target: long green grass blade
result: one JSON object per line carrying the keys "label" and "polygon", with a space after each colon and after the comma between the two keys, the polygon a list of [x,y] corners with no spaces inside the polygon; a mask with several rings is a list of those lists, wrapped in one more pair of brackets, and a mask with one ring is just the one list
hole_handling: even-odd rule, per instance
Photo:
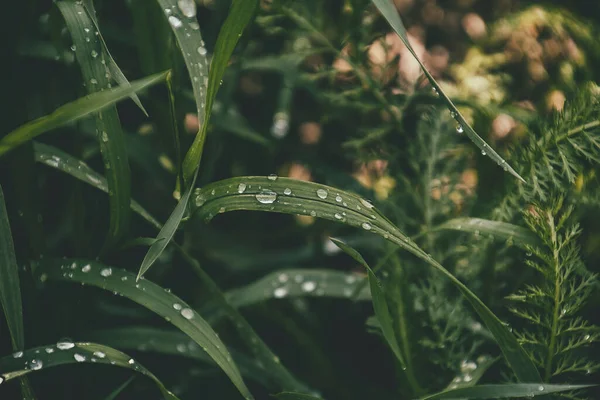
{"label": "long green grass blade", "polygon": [[258,0],[233,0],[228,16],[219,33],[210,67],[206,99],[206,103],[204,121],[191,147],[185,157],[183,165],[184,181],[189,182],[200,163],[213,103],[220,86],[222,78],[232,53],[241,35],[253,16],[256,8],[258,4]]}
{"label": "long green grass blade", "polygon": [[187,304],[175,295],[166,291],[158,285],[144,279],[137,281],[135,275],[123,270],[105,265],[95,261],[69,260],[42,260],[35,270],[41,282],[51,279],[75,282],[96,286],[109,291],[118,293],[145,307],[169,321],[203,348],[214,361],[228,376],[244,397],[248,399],[253,398],[245,385],[238,369],[226,347],[206,321]]}
{"label": "long green grass blade", "polygon": [[187,69],[189,74],[196,104],[197,110],[197,114],[202,127],[204,124],[206,114],[207,94],[206,94],[209,83],[207,50],[203,40],[196,16],[196,4],[195,0],[157,0],[166,18],[177,41]]}
{"label": "long green grass blade", "polygon": [[[130,172],[125,141],[116,107],[113,105],[95,114],[96,135],[104,162],[105,172],[109,189],[109,199],[110,213],[109,230],[104,247],[111,248],[128,231],[130,216],[130,201],[131,195]],[[88,93],[94,93],[111,88],[111,72],[107,65],[107,59],[101,42],[96,33],[96,27],[83,3],[60,1],[55,3],[62,14],[73,41],[76,58],[81,70],[83,80]]]}
{"label": "long green grass blade", "polygon": [[23,315],[21,297],[20,282],[18,269],[11,232],[2,188],[0,185],[0,299],[11,337],[12,346],[14,350],[23,350],[24,340]]}
{"label": "long green grass blade", "polygon": [[364,287],[357,295],[355,299],[351,297],[364,277],[357,274],[324,269],[283,269],[269,274],[257,281],[243,287],[231,290],[225,294],[228,302],[235,307],[245,307],[271,299],[277,299],[301,297],[322,297],[361,300],[371,300],[369,287]]}
{"label": "long green grass blade", "polygon": [[[199,131],[183,163],[183,170],[184,180],[187,186],[177,205],[167,221],[157,236],[157,242],[151,246],[143,260],[138,273],[138,278],[142,276],[160,256],[173,237],[184,215],[196,179],[212,105],[221,82],[222,77],[232,52],[243,30],[252,16],[257,4],[257,0],[234,0],[228,17],[220,31],[215,48],[215,54],[212,60],[209,75],[205,103],[201,103],[202,99],[196,96],[199,109],[204,109],[204,118]],[[175,15],[175,19],[180,22],[174,24],[173,15],[173,5],[168,17],[172,27],[176,30],[180,28],[181,20]],[[195,10],[195,6],[190,6],[194,1],[186,0],[178,2],[185,5],[181,10],[185,15],[185,11]],[[198,48],[198,52],[202,53],[207,50],[202,46]],[[162,3],[167,0],[158,0]]]}
{"label": "long green grass blade", "polygon": [[[198,344],[179,331],[138,326],[95,331],[90,332],[86,337],[90,337],[94,341],[98,341],[119,349],[153,352],[165,355],[177,356],[200,361],[214,365],[214,362]],[[259,367],[255,360],[237,351],[230,350],[232,356],[239,368],[242,375],[276,391],[277,386],[273,385],[274,380],[269,370]]]}
{"label": "long green grass blade", "polygon": [[421,398],[421,400],[463,399],[486,399],[534,397],[544,396],[551,394],[588,388],[594,385],[571,385],[549,384],[522,383],[520,384],[497,384],[483,385],[456,389],[442,392]]}
{"label": "long green grass blade", "polygon": [[64,125],[74,122],[89,115],[103,110],[128,97],[133,93],[138,92],[148,87],[165,80],[168,72],[162,72],[133,82],[130,87],[121,87],[91,94],[64,105],[55,110],[52,114],[38,118],[21,126],[3,137],[0,141],[0,156],[26,142],[31,140],[44,133],[52,130]]}
{"label": "long green grass blade", "polygon": [[309,215],[334,221],[361,228],[365,231],[376,234],[410,252],[430,265],[443,274],[456,286],[469,302],[491,332],[516,376],[521,382],[537,382],[541,381],[537,368],[513,335],[491,310],[471,291],[452,274],[419,247],[367,201],[353,194],[327,186],[314,183],[274,177],[238,177],[215,182],[195,192],[194,205],[197,209],[196,214],[201,218],[209,220],[219,213],[240,210],[252,210],[303,215]]}
{"label": "long green grass blade", "polygon": [[418,62],[425,75],[437,94],[443,99],[451,114],[457,122],[458,126],[457,130],[462,133],[463,131],[481,151],[483,155],[486,155],[494,161],[505,170],[523,182],[525,181],[503,158],[478,135],[468,123],[448,96],[446,95],[419,58],[409,42],[406,30],[398,13],[392,1],[390,0],[372,0],[373,4],[378,8],[381,13],[401,39],[404,44]]}
{"label": "long green grass blade", "polygon": [[292,392],[282,392],[275,395],[273,396],[276,398],[282,400],[322,400],[322,398],[300,393]]}
{"label": "long green grass blade", "polygon": [[136,377],[131,377],[126,381],[110,393],[104,400],[115,400],[131,383],[134,379]]}
{"label": "long green grass blade", "polygon": [[489,236],[506,241],[521,247],[528,246],[539,246],[539,239],[531,230],[516,225],[504,222],[475,218],[455,218],[433,228],[435,230],[452,230],[473,233],[477,235]]}
{"label": "long green grass blade", "polygon": [[167,390],[160,380],[142,365],[127,355],[110,347],[93,343],[76,343],[65,341],[61,341],[53,345],[44,346],[14,353],[14,354],[0,359],[0,383],[34,372],[62,365],[88,363],[111,365],[132,370],[140,373],[153,380],[167,400],[179,400],[174,394]]}
{"label": "long green grass blade", "polygon": [[[102,46],[111,77],[113,79],[117,82],[119,86],[126,87],[130,85],[130,83],[115,61],[110,52],[102,35],[99,25],[93,0],[83,0],[83,4],[87,11],[94,25],[95,30]],[[145,115],[149,116],[136,93],[132,93],[130,97]]]}
{"label": "long green grass blade", "polygon": [[385,339],[400,363],[403,370],[407,372],[407,365],[399,345],[393,326],[393,322],[384,293],[382,284],[362,256],[354,249],[343,242],[335,238],[331,238],[334,244],[360,264],[367,270],[373,305],[375,313]]}
{"label": "long green grass blade", "polygon": [[[34,155],[36,161],[66,173],[108,194],[108,185],[105,177],[92,169],[84,162],[52,146],[36,142],[34,142]],[[161,224],[153,217],[140,205],[135,200],[131,200],[131,209],[145,220],[155,227],[161,229]]]}

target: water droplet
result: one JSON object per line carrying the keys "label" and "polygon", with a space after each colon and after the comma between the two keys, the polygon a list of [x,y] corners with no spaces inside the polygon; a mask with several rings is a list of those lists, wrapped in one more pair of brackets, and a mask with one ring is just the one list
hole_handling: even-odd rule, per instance
{"label": "water droplet", "polygon": [[198,53],[202,56],[205,56],[207,53],[207,49],[204,47],[201,46],[197,48]]}
{"label": "water droplet", "polygon": [[171,26],[176,29],[180,28],[182,25],[182,23],[180,19],[172,15],[168,17],[168,20]]}
{"label": "water droplet", "polygon": [[255,196],[258,201],[262,204],[270,204],[274,203],[277,198],[277,194],[274,192],[268,189],[263,189],[261,192],[256,194]]}
{"label": "water droplet", "polygon": [[105,143],[109,141],[108,135],[106,131],[103,131],[101,135],[101,138],[104,143],[105,141]]}
{"label": "water droplet", "polygon": [[173,306],[174,309],[178,311],[180,311],[182,309],[182,305],[178,303],[174,303]]}
{"label": "water droplet", "polygon": [[466,374],[465,376],[464,374],[463,380],[464,378],[464,382],[468,382],[472,381],[473,378],[472,377],[470,374]]}
{"label": "water droplet", "polygon": [[131,359],[128,360],[128,364],[132,365],[135,364],[135,360],[131,358]]}
{"label": "water droplet", "polygon": [[17,359],[22,357],[23,356],[23,352],[22,351],[18,351],[18,352],[13,353],[13,358]]}
{"label": "water droplet", "polygon": [[362,228],[366,230],[371,230],[372,226],[368,223],[366,222],[362,224]]}
{"label": "water droplet", "polygon": [[292,190],[289,188],[285,188],[284,190],[284,194],[288,196],[292,194]]}
{"label": "water droplet", "polygon": [[487,153],[483,150],[482,149],[481,154],[485,156]]}
{"label": "water droplet", "polygon": [[286,136],[288,132],[289,128],[289,117],[287,113],[279,112],[275,114],[271,130],[271,134],[275,137],[280,139]]}
{"label": "water droplet", "polygon": [[342,198],[340,195],[337,195],[335,199],[337,201],[335,202],[341,203],[343,199]]}
{"label": "water droplet", "polygon": [[270,174],[268,177],[269,180],[273,181],[277,180],[278,176],[275,174]]}
{"label": "water droplet", "polygon": [[88,264],[83,267],[82,266],[82,271],[83,273],[87,273],[91,271],[91,266],[92,265]]}
{"label": "water droplet", "polygon": [[307,292],[311,292],[315,290],[316,286],[317,286],[315,282],[311,281],[307,281],[303,283],[302,283],[301,287],[303,291]]}
{"label": "water droplet", "polygon": [[314,210],[310,212],[310,216],[315,217],[317,216],[315,215],[317,215],[315,211]]}
{"label": "water droplet", "polygon": [[289,277],[286,273],[281,273],[278,277],[278,281],[282,283],[284,283],[288,281]]}
{"label": "water droplet", "polygon": [[288,293],[288,289],[284,287],[280,287],[280,288],[275,289],[273,294],[275,298],[281,298],[285,297]]}
{"label": "water droplet", "polygon": [[584,337],[585,342],[586,341],[590,340],[591,336],[588,334],[587,333]]}
{"label": "water droplet", "polygon": [[194,0],[178,0],[177,4],[179,8],[183,15],[189,18],[192,18],[196,16],[196,5]]}
{"label": "water droplet", "polygon": [[0,377],[0,383],[1,385],[4,381],[4,379],[1,375]]}
{"label": "water droplet", "polygon": [[103,352],[99,351],[96,351],[92,354],[96,357],[100,359],[104,359],[106,356],[107,355]]}
{"label": "water droplet", "polygon": [[544,391],[545,389],[546,388],[542,385],[539,385],[538,388],[539,391]]}
{"label": "water droplet", "polygon": [[99,82],[94,78],[91,78],[90,81],[91,84],[95,85]]}
{"label": "water droplet", "polygon": [[92,50],[91,53],[92,58],[96,58],[98,55],[98,53],[94,50]]}
{"label": "water droplet", "polygon": [[43,365],[43,363],[41,360],[33,359],[30,363],[30,368],[33,370],[38,370],[42,369]]}
{"label": "water droplet", "polygon": [[108,277],[112,275],[112,269],[110,268],[105,268],[101,270],[100,275],[103,277]]}
{"label": "water droplet", "polygon": [[337,213],[334,214],[334,215],[336,219],[341,220],[343,218],[341,214]]}
{"label": "water droplet", "polygon": [[80,354],[76,353],[74,355],[74,359],[78,362],[82,362],[86,361],[86,357]]}
{"label": "water droplet", "polygon": [[318,189],[316,192],[317,196],[322,199],[326,199],[328,195],[328,194],[327,190],[323,189]]}
{"label": "water droplet", "polygon": [[45,352],[49,354],[53,353],[54,351],[54,349],[50,347],[49,347],[45,349]]}
{"label": "water droplet", "polygon": [[374,206],[373,204],[366,200],[361,198],[360,201],[362,205],[368,209],[372,209]]}
{"label": "water droplet", "polygon": [[451,111],[450,114],[452,118],[456,118],[457,114],[455,111]]}
{"label": "water droplet", "polygon": [[190,28],[194,30],[199,30],[199,24],[195,21],[193,21],[189,23]]}
{"label": "water droplet", "polygon": [[459,134],[464,132],[464,129],[462,125],[460,124],[458,126],[457,124],[456,130],[458,134],[459,132]]}
{"label": "water droplet", "polygon": [[475,362],[466,360],[462,360],[460,368],[462,373],[466,373],[474,371],[477,367],[477,365]]}
{"label": "water droplet", "polygon": [[187,349],[185,344],[181,343],[180,343],[176,345],[176,347],[177,351],[181,353],[185,353]]}
{"label": "water droplet", "polygon": [[247,185],[244,183],[240,183],[238,186],[238,193],[243,193],[246,189]]}
{"label": "water droplet", "polygon": [[181,310],[181,315],[185,318],[189,320],[193,318],[194,316],[194,311],[188,308],[185,308]]}
{"label": "water droplet", "polygon": [[73,45],[69,48],[74,52],[76,51],[76,45]]}
{"label": "water droplet", "polygon": [[59,341],[56,346],[60,350],[66,350],[71,349],[75,347],[75,345],[73,342],[67,341]]}

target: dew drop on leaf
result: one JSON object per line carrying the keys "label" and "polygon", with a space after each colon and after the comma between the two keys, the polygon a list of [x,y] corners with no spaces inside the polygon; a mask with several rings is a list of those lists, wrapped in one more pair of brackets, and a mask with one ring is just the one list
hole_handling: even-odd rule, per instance
{"label": "dew drop on leaf", "polygon": [[194,0],[178,0],[177,4],[179,8],[183,15],[189,18],[192,18],[196,16],[196,5]]}
{"label": "dew drop on leaf", "polygon": [[321,199],[326,199],[328,195],[328,194],[327,190],[323,189],[318,189],[316,192],[317,196]]}
{"label": "dew drop on leaf", "polygon": [[185,308],[181,310],[181,315],[185,318],[189,320],[193,318],[194,316],[194,311],[189,308]]}
{"label": "dew drop on leaf", "polygon": [[285,297],[288,293],[288,292],[287,288],[281,287],[276,289],[275,289],[273,294],[275,298],[281,298]]}
{"label": "dew drop on leaf", "polygon": [[246,189],[247,185],[244,183],[240,183],[238,186],[238,193],[244,193],[244,192]]}
{"label": "dew drop on leaf", "polygon": [[182,25],[182,23],[180,19],[172,15],[168,17],[168,20],[171,26],[176,29],[180,28]]}
{"label": "dew drop on leaf", "polygon": [[256,199],[262,204],[270,204],[274,203],[277,198],[277,194],[276,193],[272,191],[267,189],[263,189],[261,192],[256,194]]}
{"label": "dew drop on leaf", "polygon": [[86,361],[86,357],[80,354],[76,353],[74,355],[74,359],[78,362],[82,362]]}

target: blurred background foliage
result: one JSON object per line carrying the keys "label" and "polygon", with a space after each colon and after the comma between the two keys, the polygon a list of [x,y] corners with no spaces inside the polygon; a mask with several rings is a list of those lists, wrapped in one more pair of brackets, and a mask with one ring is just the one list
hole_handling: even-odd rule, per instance
{"label": "blurred background foliage", "polygon": [[[424,80],[418,65],[368,0],[262,0],[256,18],[241,39],[224,78],[214,111],[199,177],[199,186],[232,176],[272,174],[327,184],[373,199],[381,211],[463,281],[499,315],[518,330],[522,323],[508,312],[506,298],[533,278],[523,266],[523,253],[509,243],[493,242],[483,235],[426,233],[440,223],[457,216],[493,217],[523,225],[520,215],[530,204],[514,203],[511,216],[498,210],[514,179],[486,159],[456,128],[454,121]],[[600,63],[599,25],[600,4],[588,1],[446,0],[395,0],[414,49],[478,133],[511,162],[533,133],[545,130],[537,121],[550,119],[572,103],[584,86],[597,94]],[[272,272],[286,268],[330,269],[363,273],[361,267],[338,250],[327,237],[337,236],[362,251],[372,266],[381,264],[383,277],[401,289],[389,295],[391,304],[404,304],[411,326],[411,345],[419,381],[431,391],[442,389],[474,363],[482,363],[498,355],[496,345],[459,296],[415,257],[396,252],[372,235],[311,217],[245,212],[219,215],[208,225],[191,217],[176,238],[226,292],[244,286]],[[369,303],[317,296],[280,299],[271,289],[263,301],[240,309],[294,375],[329,399],[410,398],[404,379],[379,336]],[[43,255],[94,258],[99,254],[108,225],[108,200],[95,190],[31,160],[32,148],[26,145],[0,161],[0,175],[5,192],[19,263],[26,271],[28,260]],[[51,1],[20,0],[2,25],[5,60],[3,134],[85,93],[68,37],[52,42]],[[181,56],[157,2],[145,0],[95,1],[101,30],[113,56],[130,81],[172,67],[182,149],[188,149],[198,129],[195,104]],[[163,321],[124,300],[92,289],[57,284],[38,292],[23,273],[27,344],[39,346],[66,336],[85,341],[104,329],[138,325],[164,327]],[[146,118],[131,101],[118,105],[131,165],[133,198],[164,222],[176,203],[176,154],[171,137],[168,93],[160,86],[142,98],[151,118]],[[156,355],[141,348],[136,356],[182,398],[238,398],[225,375],[212,365],[176,356]],[[129,374],[94,365],[46,372],[33,378],[41,398],[103,398]],[[234,349],[236,340],[210,305],[210,298],[178,254],[167,248],[148,277],[197,306]],[[600,272],[597,172],[586,164],[563,190],[578,200],[576,219],[583,225],[582,256],[590,272]],[[45,136],[42,140],[82,159],[99,172],[103,167],[90,119]],[[146,250],[127,241],[156,234],[135,216],[126,242],[102,259],[135,272]],[[209,54],[228,11],[229,1],[198,0],[198,19]],[[122,398],[157,398],[158,394],[142,379],[135,379]],[[600,297],[596,289],[582,315],[598,325]],[[506,377],[506,366],[496,362],[484,379],[494,383]],[[597,382],[596,369],[571,381]],[[249,383],[257,398],[268,398],[265,387]],[[9,354],[8,340],[0,341],[0,354]],[[599,359],[597,347],[590,350],[592,359]],[[7,337],[6,325],[0,325],[1,338]]]}

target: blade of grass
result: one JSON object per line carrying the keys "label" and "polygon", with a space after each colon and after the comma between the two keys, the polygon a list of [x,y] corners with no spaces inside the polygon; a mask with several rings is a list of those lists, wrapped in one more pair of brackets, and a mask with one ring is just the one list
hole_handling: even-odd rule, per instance
{"label": "blade of grass", "polygon": [[[130,86],[130,83],[115,61],[110,52],[102,35],[99,25],[96,12],[94,5],[93,0],[83,0],[83,5],[85,8],[94,25],[94,28],[102,47],[110,73],[110,76],[121,86],[125,87]],[[149,116],[136,93],[132,93],[130,97],[145,115]]]}
{"label": "blade of grass", "polygon": [[504,169],[521,181],[525,183],[525,181],[504,159],[479,136],[468,123],[447,95],[446,95],[419,58],[409,42],[406,30],[398,13],[394,5],[391,0],[372,0],[373,3],[397,34],[415,59],[416,59],[425,75],[437,94],[443,99],[452,116],[458,123],[457,129],[460,133],[464,132],[481,151],[483,155],[486,155]]}
{"label": "blade of grass", "polygon": [[[365,278],[357,274],[324,269],[284,269],[269,274],[255,282],[240,288],[234,289],[226,293],[226,299],[233,307],[243,307],[266,301],[266,300],[309,296],[310,297],[328,297],[350,299],[356,286]],[[370,290],[366,287],[360,291],[356,300],[371,300]]]}
{"label": "blade of grass", "polygon": [[91,363],[118,366],[136,371],[152,379],[159,388],[165,399],[170,400],[179,400],[174,394],[167,390],[160,380],[147,369],[124,353],[104,345],[92,343],[59,342],[55,345],[43,346],[14,354],[0,359],[0,383],[37,371],[52,367],[69,364]]}
{"label": "blade of grass", "polygon": [[93,113],[101,111],[126,98],[134,93],[165,80],[168,72],[166,71],[133,82],[130,87],[121,87],[114,89],[94,93],[83,97],[60,107],[51,114],[39,118],[23,125],[3,137],[0,141],[0,156],[46,132],[76,121]]}
{"label": "blade of grass", "polygon": [[220,86],[222,78],[232,53],[241,35],[253,16],[256,8],[258,4],[258,0],[233,0],[228,16],[219,33],[210,67],[206,99],[205,113],[201,127],[193,143],[185,157],[183,165],[184,179],[187,183],[190,180],[200,163],[213,103]]}
{"label": "blade of grass", "polygon": [[[85,336],[94,341],[99,341],[113,347],[128,350],[153,352],[168,355],[188,358],[210,364],[214,364],[213,360],[193,341],[183,333],[171,330],[149,327],[136,326],[132,327],[118,328],[91,332]],[[238,366],[242,375],[252,379],[268,388],[277,389],[272,384],[273,378],[269,371],[259,367],[254,360],[239,352],[231,350],[232,357]]]}
{"label": "blade of grass", "polygon": [[[35,160],[48,166],[62,171],[107,193],[109,189],[105,177],[93,170],[85,163],[55,147],[35,142],[34,143]],[[155,219],[140,205],[135,200],[131,200],[131,209],[152,225],[158,229],[161,229],[161,224]],[[153,241],[157,240],[152,238]]]}
{"label": "blade of grass", "polygon": [[322,398],[300,393],[292,392],[282,392],[272,396],[278,399],[285,400],[322,400]]}
{"label": "blade of grass", "polygon": [[381,330],[386,341],[399,361],[402,369],[414,393],[419,393],[421,389],[414,375],[414,371],[411,363],[401,349],[394,327],[394,323],[389,310],[382,283],[375,275],[360,253],[345,243],[335,238],[331,238],[332,242],[366,269],[368,273],[369,284],[371,291],[372,300],[374,311],[380,326]]}
{"label": "blade of grass", "polygon": [[460,399],[487,399],[532,397],[543,396],[550,394],[589,388],[594,385],[570,385],[548,384],[523,383],[519,384],[494,384],[469,387],[450,390],[420,398],[423,400]]}
{"label": "blade of grass", "polygon": [[455,230],[459,231],[485,235],[490,235],[495,238],[505,240],[521,247],[530,246],[534,247],[539,246],[539,238],[532,232],[528,229],[509,223],[476,218],[456,218],[443,223],[433,228],[433,230]]}
{"label": "blade of grass", "polygon": [[95,261],[69,260],[49,260],[41,260],[35,270],[37,275],[42,283],[48,279],[76,282],[96,286],[108,291],[115,292],[145,307],[169,321],[203,348],[219,367],[223,370],[246,399],[254,398],[245,385],[239,371],[226,347],[206,321],[181,299],[157,285],[144,279],[137,281],[135,275],[123,270],[105,265]]}
{"label": "blade of grass", "polygon": [[18,267],[14,250],[14,246],[3,193],[1,185],[0,188],[0,299],[10,334],[12,346],[14,350],[23,350],[24,340],[23,315],[21,297],[20,283]]}
{"label": "blade of grass", "polygon": [[[151,246],[143,260],[138,273],[138,279],[143,276],[162,253],[173,237],[183,217],[195,183],[205,138],[212,105],[221,84],[221,80],[232,52],[243,30],[253,15],[257,4],[257,0],[234,0],[229,14],[219,34],[215,48],[215,55],[212,60],[208,80],[208,87],[205,97],[199,96],[194,90],[200,117],[200,110],[204,110],[204,118],[199,131],[183,162],[183,173],[184,181],[187,186],[177,205],[167,221],[157,236],[157,242]],[[174,5],[170,5],[169,20],[177,36],[182,23],[180,19],[174,15]],[[207,49],[201,46],[196,49],[196,53],[204,53]],[[185,56],[186,52],[181,40],[177,37]],[[191,8],[192,1],[183,2]],[[168,0],[159,0],[162,6]],[[174,3],[174,0],[169,0],[168,3]]]}
{"label": "blade of grass", "polygon": [[109,394],[104,400],[115,400],[131,383],[135,378],[133,375],[131,378],[130,378]]}
{"label": "blade of grass", "polygon": [[491,332],[516,376],[521,382],[537,382],[541,381],[537,368],[515,337],[490,309],[458,279],[419,247],[367,201],[351,193],[311,182],[299,181],[287,178],[265,177],[237,177],[212,183],[196,191],[194,202],[197,216],[209,220],[219,213],[237,210],[252,210],[313,216],[330,220],[361,228],[365,231],[376,234],[410,252],[446,276],[466,298]]}
{"label": "blade of grass", "polygon": [[[114,246],[125,234],[129,227],[131,191],[130,172],[124,137],[116,107],[113,105],[95,115],[95,121],[97,137],[104,163],[105,171],[109,188],[109,204],[110,212],[109,231],[103,249],[108,249]],[[89,94],[111,88],[110,79],[110,70],[107,66],[107,57],[104,52],[99,37],[95,35],[96,28],[83,3],[60,1],[55,3],[62,15],[72,39],[77,61],[80,67],[85,86]]]}

